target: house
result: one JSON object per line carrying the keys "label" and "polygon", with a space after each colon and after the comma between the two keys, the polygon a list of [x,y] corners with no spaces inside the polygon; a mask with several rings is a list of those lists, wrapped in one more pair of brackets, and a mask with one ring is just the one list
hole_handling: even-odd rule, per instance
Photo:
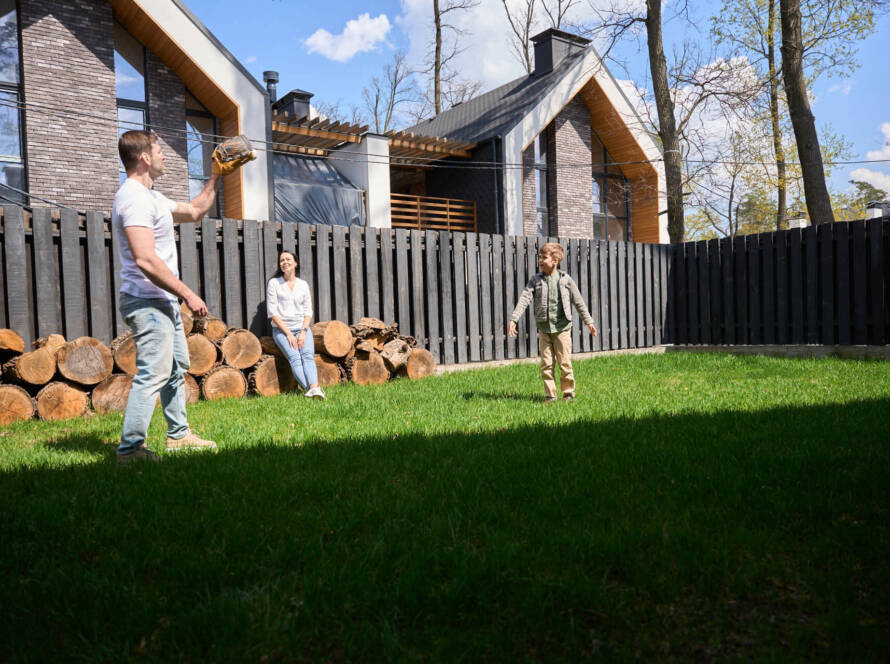
{"label": "house", "polygon": [[452,168],[429,168],[399,175],[396,186],[427,196],[456,196],[473,199],[479,211],[479,230],[483,232],[656,242],[668,242],[666,216],[658,213],[666,208],[660,149],[587,39],[551,28],[534,37],[535,71],[445,111],[406,130],[419,134],[448,138],[477,144],[468,163],[454,164]]}

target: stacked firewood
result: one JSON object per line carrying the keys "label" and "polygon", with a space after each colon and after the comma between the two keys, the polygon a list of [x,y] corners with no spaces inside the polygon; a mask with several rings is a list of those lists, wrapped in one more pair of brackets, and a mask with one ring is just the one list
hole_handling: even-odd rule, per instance
{"label": "stacked firewood", "polygon": [[[67,341],[58,333],[37,339],[27,353],[22,337],[12,330],[0,328],[0,364],[3,368],[0,383],[0,426],[36,416],[44,420],[60,420],[84,415],[92,411],[100,414],[124,410],[137,367],[135,345],[130,332],[120,335],[108,346],[91,336]],[[297,389],[297,385],[288,364],[270,336],[258,338],[247,329],[228,328],[222,320],[213,316],[195,319],[184,305],[182,315],[191,366],[185,379],[187,404],[203,398],[208,400],[243,397],[248,393],[269,396]],[[430,352],[417,348],[414,338],[399,335],[395,324],[388,325],[376,319],[364,318],[351,328],[341,321],[324,321],[312,326],[320,384],[326,386],[350,380],[363,385],[383,383],[395,376],[421,377],[433,373],[436,363]]]}

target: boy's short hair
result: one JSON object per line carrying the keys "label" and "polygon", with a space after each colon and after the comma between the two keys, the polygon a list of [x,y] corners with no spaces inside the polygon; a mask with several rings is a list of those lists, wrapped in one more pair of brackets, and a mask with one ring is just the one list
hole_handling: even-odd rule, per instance
{"label": "boy's short hair", "polygon": [[153,143],[157,142],[157,137],[154,133],[142,130],[130,130],[121,135],[118,145],[119,155],[126,171],[130,171],[138,162],[140,155],[144,152],[151,152],[151,148]]}
{"label": "boy's short hair", "polygon": [[564,257],[565,253],[563,247],[557,243],[550,242],[544,244],[539,251],[540,254],[547,254],[556,258],[558,264]]}

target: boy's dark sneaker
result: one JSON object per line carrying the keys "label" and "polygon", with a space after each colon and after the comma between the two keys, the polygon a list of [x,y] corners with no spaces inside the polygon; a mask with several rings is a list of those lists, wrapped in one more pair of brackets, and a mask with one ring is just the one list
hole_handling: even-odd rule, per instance
{"label": "boy's dark sneaker", "polygon": [[125,465],[130,463],[142,461],[157,462],[161,460],[157,454],[149,449],[143,445],[128,453],[121,455],[117,455],[117,465]]}
{"label": "boy's dark sneaker", "polygon": [[568,394],[564,396],[563,400],[566,402],[573,402],[575,398],[573,394]]}
{"label": "boy's dark sneaker", "polygon": [[556,402],[557,398],[554,396],[552,397],[545,397],[544,403],[549,404],[555,402]]}

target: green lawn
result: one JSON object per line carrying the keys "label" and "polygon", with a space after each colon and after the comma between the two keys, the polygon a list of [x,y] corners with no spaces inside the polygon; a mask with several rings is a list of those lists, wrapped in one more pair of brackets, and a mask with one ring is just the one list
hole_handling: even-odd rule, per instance
{"label": "green lawn", "polygon": [[[28,422],[0,431],[0,661],[567,661],[751,661],[887,661],[890,655],[890,363],[793,359],[677,354],[601,358],[575,363],[579,390],[576,402],[545,405],[537,366],[520,365],[368,387],[331,387],[325,404],[293,396],[195,404],[188,412],[195,431],[219,442],[219,454],[166,457],[163,463],[118,468],[113,457],[122,417],[108,416],[53,424]],[[165,429],[157,412],[149,443],[160,448]]]}

